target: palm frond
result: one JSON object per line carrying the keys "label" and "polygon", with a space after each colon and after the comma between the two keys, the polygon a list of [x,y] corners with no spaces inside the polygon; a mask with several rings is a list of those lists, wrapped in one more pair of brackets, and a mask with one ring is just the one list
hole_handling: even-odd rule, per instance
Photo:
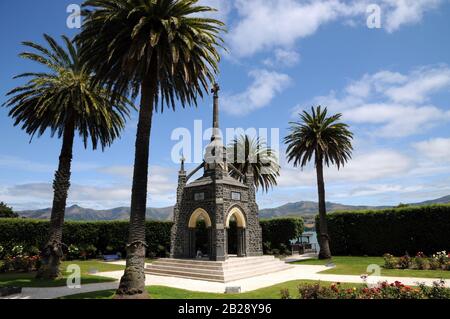
{"label": "palm frond", "polygon": [[353,149],[352,144],[353,134],[346,123],[339,122],[342,116],[341,114],[336,114],[331,116],[327,116],[327,108],[322,109],[319,105],[317,108],[312,107],[310,113],[304,111],[299,115],[300,121],[290,123],[289,135],[285,137],[284,141],[287,146],[287,151],[286,151],[288,162],[293,162],[294,166],[298,166],[303,167],[314,158],[315,163],[322,160],[328,166],[335,165],[339,168],[344,165],[351,158]]}
{"label": "palm frond", "polygon": [[68,121],[72,121],[76,130],[82,139],[86,148],[89,140],[95,150],[99,145],[103,148],[110,145],[120,134],[125,125],[125,121],[129,114],[130,103],[125,97],[120,97],[112,104],[112,93],[92,79],[92,69],[80,62],[78,49],[68,37],[62,36],[65,47],[60,46],[55,39],[45,34],[47,47],[31,42],[23,42],[26,47],[34,49],[34,52],[20,53],[21,57],[32,60],[48,67],[48,72],[29,72],[21,74],[14,78],[27,78],[27,84],[14,88],[6,94],[10,98],[2,105],[10,109],[9,114],[15,121],[14,125],[20,125],[22,129],[33,137],[37,134],[39,136],[49,130],[52,136],[56,135],[61,138]]}

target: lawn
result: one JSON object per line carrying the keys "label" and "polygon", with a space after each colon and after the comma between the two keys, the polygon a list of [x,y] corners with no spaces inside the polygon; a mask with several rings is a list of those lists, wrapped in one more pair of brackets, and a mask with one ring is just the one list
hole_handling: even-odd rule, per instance
{"label": "lawn", "polygon": [[[153,286],[147,287],[147,289],[153,299],[280,299],[281,296],[280,291],[283,289],[288,289],[293,297],[298,296],[297,287],[301,284],[309,284],[314,283],[317,281],[295,280],[260,289],[240,294],[228,294],[212,293],[196,292],[161,286]],[[100,291],[63,297],[60,299],[109,299],[113,298],[115,291],[113,290],[108,290],[104,291]],[[344,288],[351,288],[360,286],[360,284],[346,284],[344,283],[340,285]],[[321,282],[321,285],[328,286],[332,284],[331,282]]]}
{"label": "lawn", "polygon": [[[438,270],[414,270],[408,269],[404,270],[400,269],[383,269],[384,261],[383,257],[362,257],[342,256],[333,257],[332,261],[337,267],[321,272],[323,274],[355,275],[359,275],[367,273],[367,267],[372,264],[379,265],[381,270],[380,276],[414,277],[446,279],[450,279],[450,271]],[[310,259],[312,260],[298,261],[293,264],[308,265],[325,265],[331,261],[325,260]]]}
{"label": "lawn", "polygon": [[[62,262],[61,269],[65,270],[69,264],[76,264],[80,266],[81,272],[81,284],[86,284],[108,282],[115,281],[115,279],[98,276],[95,275],[96,272],[102,272],[123,270],[124,266],[106,263],[95,260],[91,260],[87,261],[66,261]],[[35,272],[30,273],[4,273],[0,274],[0,286],[31,287],[54,287],[65,286],[68,274],[69,273],[63,272],[63,278],[55,280],[37,279],[35,277]]]}

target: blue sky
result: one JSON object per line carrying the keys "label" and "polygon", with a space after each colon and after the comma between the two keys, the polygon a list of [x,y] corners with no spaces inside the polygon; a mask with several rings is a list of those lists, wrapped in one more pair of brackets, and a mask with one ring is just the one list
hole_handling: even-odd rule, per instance
{"label": "blue sky", "polygon": [[[295,120],[297,112],[316,104],[326,105],[333,112],[340,112],[355,134],[353,160],[339,172],[335,168],[326,169],[327,200],[349,204],[385,205],[420,201],[450,194],[450,45],[448,38],[450,27],[450,2],[446,0],[388,0],[356,1],[321,0],[313,1],[287,0],[202,0],[220,10],[216,16],[226,21],[229,32],[224,36],[230,52],[223,54],[219,79],[221,87],[221,127],[226,128],[278,128],[280,139],[286,134],[289,121]],[[0,107],[0,199],[19,209],[44,208],[52,203],[51,183],[60,148],[60,141],[46,135],[31,141],[7,116],[7,110]],[[107,208],[129,205],[136,121],[134,113],[120,140],[104,152],[84,149],[78,140],[74,148],[74,163],[69,203],[95,208]],[[66,25],[67,5],[82,2],[71,0],[12,1],[0,1],[0,22],[2,71],[0,75],[0,103],[5,101],[4,93],[21,83],[11,77],[24,71],[37,70],[35,65],[16,56],[22,49],[20,42],[26,40],[42,42],[42,32],[56,37],[63,34],[73,35],[79,30],[70,30]],[[149,196],[149,206],[157,207],[173,205],[178,165],[170,155],[177,142],[170,138],[176,128],[194,129],[194,120],[201,120],[205,130],[210,124],[212,100],[208,96],[195,107],[155,115],[151,142]],[[278,140],[282,168],[279,185],[267,194],[257,194],[260,207],[272,207],[289,202],[317,199],[313,167],[295,169],[284,160],[284,147]],[[381,10],[381,29],[369,29],[366,24],[368,4],[377,4]],[[268,136],[269,142],[276,146],[275,136]]]}

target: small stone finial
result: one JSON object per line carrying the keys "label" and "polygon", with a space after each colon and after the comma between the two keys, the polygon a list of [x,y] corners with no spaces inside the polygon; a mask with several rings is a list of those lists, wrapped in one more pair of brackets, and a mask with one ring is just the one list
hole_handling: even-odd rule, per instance
{"label": "small stone finial", "polygon": [[183,153],[180,160],[181,162],[180,172],[184,172],[185,170],[185,165],[184,167],[185,161],[185,159]]}
{"label": "small stone finial", "polygon": [[215,94],[214,95],[214,97],[218,97],[218,92],[220,91],[220,87],[218,83],[216,83],[218,82],[214,83],[212,90],[211,88],[211,93]]}

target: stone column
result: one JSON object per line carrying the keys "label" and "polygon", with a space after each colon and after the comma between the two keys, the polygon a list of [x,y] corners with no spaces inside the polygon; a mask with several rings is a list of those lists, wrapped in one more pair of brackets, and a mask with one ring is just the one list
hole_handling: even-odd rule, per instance
{"label": "stone column", "polygon": [[184,233],[182,229],[179,229],[180,223],[180,210],[182,205],[184,189],[187,181],[186,172],[184,168],[184,159],[182,159],[179,173],[178,178],[178,182],[176,202],[173,213],[173,220],[174,224],[171,230],[171,239],[170,258],[179,258],[185,256],[187,252],[183,249]]}
{"label": "stone column", "polygon": [[256,192],[254,184],[254,178],[253,173],[250,166],[249,170],[245,175],[245,183],[249,189],[248,197],[249,196],[248,208],[247,217],[247,224],[245,240],[246,246],[245,245],[246,252],[246,256],[259,256],[263,255],[262,240],[262,232],[261,227],[259,221],[259,210],[258,206],[256,202]]}
{"label": "stone column", "polygon": [[213,244],[212,227],[208,227],[207,229],[208,235],[208,251],[207,251],[209,259],[211,260],[213,257],[213,250],[212,248]]}

